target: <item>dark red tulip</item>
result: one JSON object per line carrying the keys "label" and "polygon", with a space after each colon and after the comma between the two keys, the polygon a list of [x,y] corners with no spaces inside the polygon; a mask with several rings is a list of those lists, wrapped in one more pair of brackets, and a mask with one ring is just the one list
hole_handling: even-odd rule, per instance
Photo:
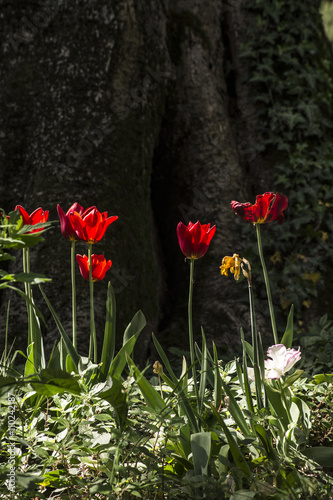
{"label": "dark red tulip", "polygon": [[210,224],[202,224],[198,221],[194,224],[190,221],[186,227],[181,221],[177,226],[177,234],[180,247],[184,255],[189,259],[197,259],[203,257],[207,250],[216,230],[216,226],[210,227]]}
{"label": "dark red tulip", "polygon": [[74,229],[70,218],[70,214],[77,212],[79,215],[83,215],[84,210],[82,206],[75,202],[68,210],[65,215],[63,210],[58,203],[57,207],[58,215],[60,220],[61,230],[62,234],[66,239],[75,241],[80,240]]}
{"label": "dark red tulip", "polygon": [[280,224],[282,224],[285,218],[284,213],[288,206],[288,198],[284,195],[277,193],[267,192],[256,197],[256,202],[253,206],[250,202],[244,203],[240,203],[236,201],[231,201],[231,206],[235,213],[241,217],[244,221],[253,223],[254,224],[259,224],[268,223],[275,220]]}

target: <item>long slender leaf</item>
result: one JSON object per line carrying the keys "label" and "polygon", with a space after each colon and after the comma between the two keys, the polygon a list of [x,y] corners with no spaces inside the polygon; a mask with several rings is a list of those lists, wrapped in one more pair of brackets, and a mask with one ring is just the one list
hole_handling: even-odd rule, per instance
{"label": "long slender leaf", "polygon": [[225,423],[223,419],[214,406],[210,403],[211,408],[214,414],[222,427],[227,439],[230,449],[232,455],[237,466],[243,471],[246,476],[250,479],[252,478],[252,474],[250,469],[236,441],[228,428]]}
{"label": "long slender leaf", "polygon": [[293,339],[293,319],[294,307],[295,306],[291,305],[287,321],[286,329],[282,338],[281,343],[282,344],[284,344],[287,348],[291,348],[292,347]]}
{"label": "long slender leaf", "polygon": [[187,396],[187,386],[185,389],[184,386],[188,379],[188,375],[183,375],[184,367],[186,370],[186,360],[183,364],[182,380],[178,380],[171,367],[167,357],[162,347],[156,338],[153,333],[153,341],[159,355],[171,378],[167,377],[163,371],[162,378],[167,385],[177,394],[180,408],[184,415],[186,415],[189,421],[192,432],[198,432],[199,430],[197,419],[192,408],[189,400]]}
{"label": "long slender leaf", "polygon": [[46,303],[54,319],[67,350],[67,351],[71,358],[75,367],[75,370],[78,371],[78,366],[80,358],[73,345],[70,339],[66,333],[54,309],[48,299],[46,295],[41,286],[40,285],[40,289]]}
{"label": "long slender leaf", "polygon": [[200,382],[198,396],[199,397],[198,404],[198,411],[199,415],[200,415],[202,411],[205,392],[206,388],[207,372],[207,368],[208,364],[207,359],[207,345],[205,336],[203,328],[202,329],[202,348],[201,369]]}
{"label": "long slender leaf", "polygon": [[109,371],[112,362],[114,358],[115,347],[116,333],[116,304],[115,295],[111,284],[109,281],[108,286],[106,306],[106,316],[104,336],[101,358],[102,365],[101,370],[105,377],[106,377]]}
{"label": "long slender leaf", "polygon": [[166,404],[160,395],[148,381],[145,377],[143,372],[138,369],[128,354],[126,352],[126,356],[129,367],[131,368],[134,374],[135,379],[139,387],[148,407],[157,412],[162,412],[166,408]]}
{"label": "long slender leaf", "polygon": [[[214,362],[208,349],[206,351],[207,354],[206,359],[207,364],[206,371],[206,378],[211,386],[214,387]],[[202,371],[201,363],[203,358],[203,356],[202,352],[200,349],[197,343],[195,343],[195,349],[196,355],[200,365]]]}
{"label": "long slender leaf", "polygon": [[146,320],[144,315],[140,309],[133,317],[126,329],[123,336],[123,345],[125,345],[131,337],[135,335],[137,338],[141,332],[146,325]]}
{"label": "long slender leaf", "polygon": [[221,376],[219,371],[218,358],[216,346],[214,342],[213,343],[214,367],[214,397],[215,407],[218,409],[220,406],[222,398],[222,389]]}
{"label": "long slender leaf", "polygon": [[33,343],[27,347],[28,356],[25,364],[24,376],[27,377],[32,375],[36,373],[37,370],[36,370],[34,362],[34,354]]}
{"label": "long slender leaf", "polygon": [[241,430],[245,436],[249,435],[251,432],[245,418],[243,413],[232,393],[227,385],[221,377],[222,387],[229,399],[229,410],[234,420]]}
{"label": "long slender leaf", "polygon": [[164,366],[168,372],[174,385],[177,386],[178,382],[179,382],[178,379],[175,374],[163,349],[153,332],[152,336],[154,344],[159,355]]}
{"label": "long slender leaf", "polygon": [[126,355],[130,355],[134,348],[137,339],[133,335],[127,342],[119,351],[111,363],[109,371],[107,376],[111,376],[114,378],[119,379],[121,376],[124,369],[126,365],[127,360],[126,359]]}

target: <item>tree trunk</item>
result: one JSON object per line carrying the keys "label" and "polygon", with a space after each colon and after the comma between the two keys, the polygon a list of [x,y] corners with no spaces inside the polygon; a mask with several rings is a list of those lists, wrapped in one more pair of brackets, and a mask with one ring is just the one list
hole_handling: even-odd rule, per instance
{"label": "tree trunk", "polygon": [[[239,253],[244,244],[238,230],[240,222],[229,207],[232,199],[247,201],[251,187],[248,174],[254,175],[257,188],[268,189],[267,174],[257,177],[258,171],[265,172],[256,149],[258,138],[254,136],[255,112],[250,100],[251,89],[246,85],[246,62],[239,58],[239,49],[244,37],[245,16],[242,10],[243,0],[217,2],[213,0],[127,0],[91,2],[60,0],[13,2],[2,0],[1,117],[1,206],[8,212],[20,203],[30,212],[39,206],[50,211],[50,220],[57,220],[56,204],[66,211],[75,200],[85,207],[95,204],[99,210],[120,217],[109,228],[103,240],[94,246],[94,251],[113,261],[110,278],[116,292],[118,337],[137,309],[142,309],[148,321],[140,350],[141,361],[148,353],[152,330],[158,334],[165,345],[187,349],[187,302],[189,266],[179,248],[176,235],[176,223],[189,221],[216,224],[217,230],[208,252],[195,266],[194,309],[195,336],[200,340],[200,325],[219,346],[236,346],[241,325],[248,331],[248,305],[238,297],[246,295],[246,285],[220,276],[219,267],[223,256]],[[58,222],[45,236],[45,241],[32,250],[32,271],[44,273],[54,281],[44,289],[69,333],[71,318],[70,280],[70,245],[61,235]],[[86,355],[89,333],[89,293],[87,283],[78,275],[79,352]],[[20,348],[26,340],[22,324],[25,311],[21,299],[12,297],[10,328],[11,339],[17,335]],[[105,282],[95,285],[96,318],[100,342],[103,334],[106,288]],[[48,311],[39,300],[47,321],[46,342],[49,349],[59,336]],[[77,243],[77,253],[88,253],[85,244]],[[2,318],[9,294],[2,298]],[[20,254],[13,271],[20,269]]]}

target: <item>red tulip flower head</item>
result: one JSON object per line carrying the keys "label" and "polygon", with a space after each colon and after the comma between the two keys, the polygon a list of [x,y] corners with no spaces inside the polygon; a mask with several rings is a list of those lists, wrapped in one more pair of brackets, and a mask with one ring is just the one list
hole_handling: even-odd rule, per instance
{"label": "red tulip flower head", "polygon": [[70,214],[76,212],[80,215],[83,215],[84,210],[82,206],[75,202],[68,210],[65,215],[63,210],[58,203],[57,207],[58,215],[60,220],[61,230],[62,234],[66,239],[78,242],[79,238],[75,231],[70,218]]}
{"label": "red tulip flower head", "polygon": [[[15,207],[15,211],[18,210],[23,220],[23,225],[33,225],[46,222],[48,218],[49,212],[50,211],[45,211],[40,207],[38,208],[33,212],[29,215],[25,209],[22,206],[18,205]],[[33,233],[41,231],[41,229],[36,229],[31,231],[28,233]]]}
{"label": "red tulip flower head", "polygon": [[79,239],[89,243],[95,243],[101,240],[104,235],[107,228],[110,224],[118,218],[118,216],[114,216],[108,217],[107,212],[100,213],[96,207],[90,207],[81,214],[75,211],[69,214],[70,221]]}
{"label": "red tulip flower head", "polygon": [[256,202],[253,206],[250,202],[244,203],[240,203],[236,201],[231,201],[231,206],[235,213],[241,217],[244,221],[253,223],[254,224],[261,224],[270,222],[276,220],[280,224],[282,224],[285,218],[284,213],[288,206],[288,198],[285,196],[278,193],[267,192],[256,197]]}
{"label": "red tulip flower head", "polygon": [[181,221],[177,227],[177,233],[179,245],[184,255],[189,259],[197,259],[203,257],[207,250],[216,230],[216,226],[210,227],[210,224],[202,224],[198,221],[194,224],[190,221],[186,227]]}
{"label": "red tulip flower head", "polygon": [[[111,260],[106,260],[104,256],[100,255],[92,254],[91,258],[92,264],[92,280],[94,281],[103,280],[107,271],[111,268],[112,262]],[[84,255],[76,255],[76,259],[79,265],[80,271],[84,279],[89,280],[89,260],[88,256]]]}

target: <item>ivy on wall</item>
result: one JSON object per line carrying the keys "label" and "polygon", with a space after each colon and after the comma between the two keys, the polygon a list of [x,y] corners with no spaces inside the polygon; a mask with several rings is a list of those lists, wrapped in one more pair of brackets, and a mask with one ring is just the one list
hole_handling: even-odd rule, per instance
{"label": "ivy on wall", "polygon": [[264,162],[271,170],[274,190],[287,195],[289,199],[288,216],[277,241],[274,231],[265,233],[266,255],[270,256],[274,269],[273,278],[280,291],[280,306],[287,311],[293,302],[300,325],[305,311],[313,311],[314,315],[329,312],[328,306],[333,300],[333,96],[332,47],[324,32],[319,1],[291,2],[287,0],[251,0],[244,5],[255,22],[248,23],[246,42],[243,46],[241,56],[249,68],[249,84],[253,87],[252,93],[258,116],[258,135],[264,138],[261,145],[261,154]]}

